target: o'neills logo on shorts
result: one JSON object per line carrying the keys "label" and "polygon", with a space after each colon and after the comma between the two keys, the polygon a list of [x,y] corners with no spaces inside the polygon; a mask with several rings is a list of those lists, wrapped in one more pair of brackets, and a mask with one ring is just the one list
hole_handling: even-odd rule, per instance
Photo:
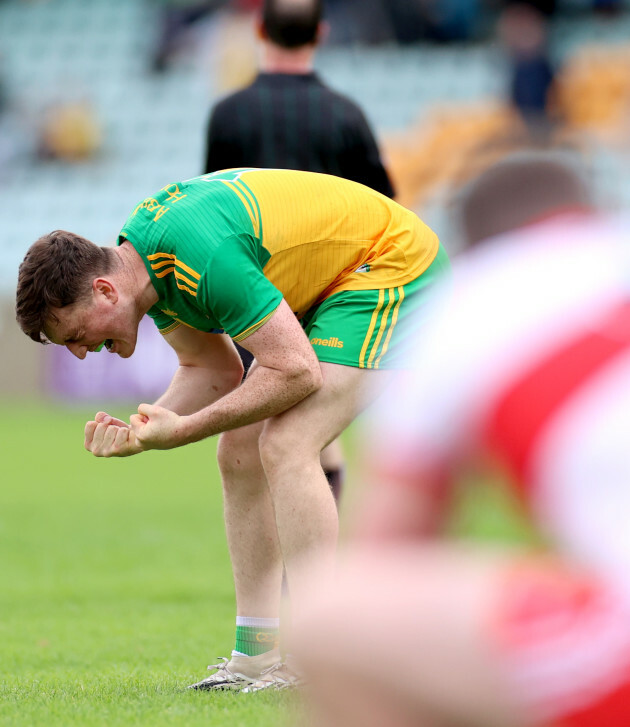
{"label": "o'neills logo on shorts", "polygon": [[314,346],[316,345],[323,346],[339,348],[343,348],[344,343],[335,337],[332,337],[327,339],[315,338],[310,339],[310,343]]}

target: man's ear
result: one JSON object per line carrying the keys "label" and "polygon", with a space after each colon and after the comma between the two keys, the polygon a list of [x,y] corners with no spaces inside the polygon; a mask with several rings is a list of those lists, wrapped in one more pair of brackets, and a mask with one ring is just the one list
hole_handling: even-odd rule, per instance
{"label": "man's ear", "polygon": [[92,285],[95,297],[104,296],[107,301],[111,303],[116,303],[118,299],[118,292],[115,286],[110,280],[103,278],[95,278]]}

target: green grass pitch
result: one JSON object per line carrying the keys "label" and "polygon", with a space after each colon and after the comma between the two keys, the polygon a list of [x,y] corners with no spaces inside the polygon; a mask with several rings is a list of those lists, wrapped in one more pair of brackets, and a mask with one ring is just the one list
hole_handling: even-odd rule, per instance
{"label": "green grass pitch", "polygon": [[[3,456],[0,495],[0,534],[2,585],[0,589],[0,725],[61,727],[151,725],[274,727],[287,723],[297,724],[294,702],[285,694],[195,693],[184,688],[205,675],[205,666],[219,656],[227,656],[233,645],[235,611],[232,581],[222,519],[221,492],[215,457],[216,439],[168,452],[153,452],[121,460],[96,459],[83,450],[83,424],[94,413],[50,406],[26,407],[0,404],[0,438]],[[457,529],[484,536],[518,538],[528,533],[514,518],[506,517],[493,495],[479,489],[459,514]],[[133,408],[114,406],[110,412],[125,419]],[[352,436],[346,440],[352,482]]]}
{"label": "green grass pitch", "polygon": [[[0,725],[52,726],[179,725],[278,727],[291,707],[285,694],[252,695],[197,693],[184,688],[206,675],[206,667],[217,656],[228,656],[233,645],[235,612],[232,582],[222,520],[221,493],[213,440],[169,452],[153,452],[122,460],[95,459],[82,448],[83,424],[94,412],[41,407],[0,406],[0,437],[3,455],[0,495],[0,537],[2,584],[0,591]],[[112,407],[112,413],[123,417],[131,413],[131,407]]]}

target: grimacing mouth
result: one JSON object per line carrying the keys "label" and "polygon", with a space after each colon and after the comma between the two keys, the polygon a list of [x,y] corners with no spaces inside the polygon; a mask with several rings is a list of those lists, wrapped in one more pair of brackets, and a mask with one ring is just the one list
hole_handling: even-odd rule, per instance
{"label": "grimacing mouth", "polygon": [[89,350],[93,350],[95,352],[99,352],[101,351],[103,347],[104,347],[108,348],[106,349],[111,352],[111,350],[113,347],[114,343],[113,339],[107,339],[94,348]]}

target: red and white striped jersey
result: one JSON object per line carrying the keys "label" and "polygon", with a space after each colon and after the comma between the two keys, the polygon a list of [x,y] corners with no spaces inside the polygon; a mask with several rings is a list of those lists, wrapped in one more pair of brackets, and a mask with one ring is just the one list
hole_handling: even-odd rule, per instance
{"label": "red and white striped jersey", "polygon": [[463,254],[454,264],[452,284],[437,297],[432,321],[419,331],[412,366],[377,404],[370,428],[370,448],[377,460],[397,468],[452,470],[462,462],[492,458],[507,470],[527,501],[540,528],[550,536],[561,551],[607,569],[629,571],[630,550],[630,219],[576,216],[560,218],[516,231]]}

